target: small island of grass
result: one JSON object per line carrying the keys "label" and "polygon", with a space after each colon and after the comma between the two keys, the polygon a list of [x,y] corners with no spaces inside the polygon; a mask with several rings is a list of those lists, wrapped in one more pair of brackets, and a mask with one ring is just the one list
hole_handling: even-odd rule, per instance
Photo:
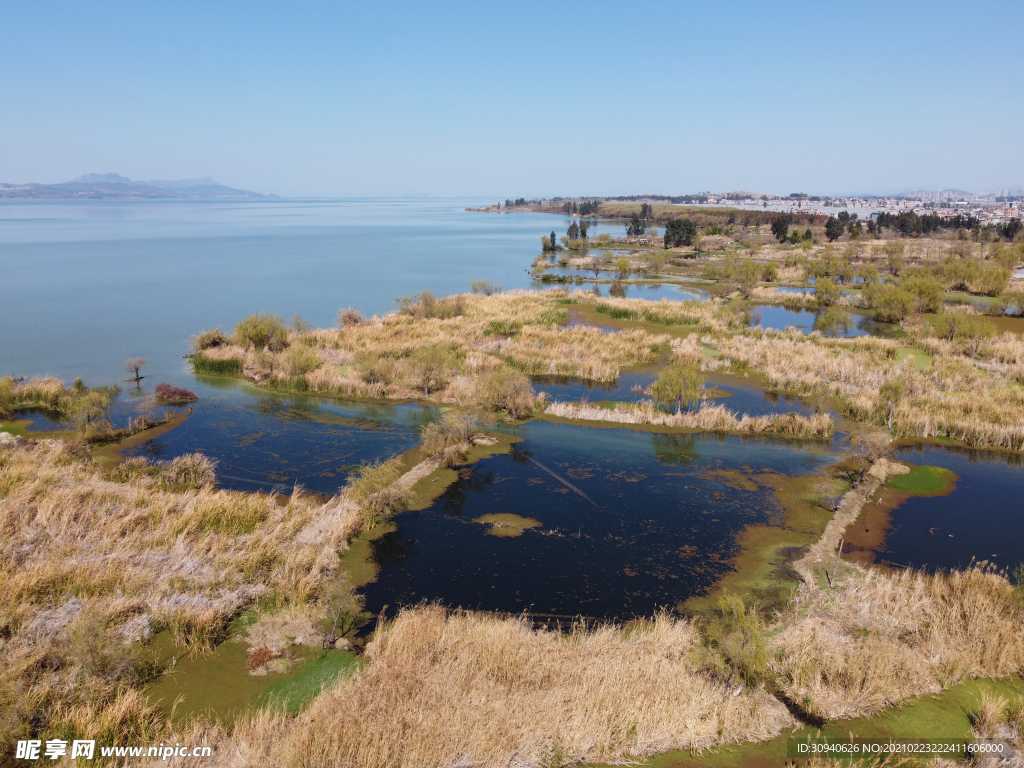
{"label": "small island of grass", "polygon": [[509,513],[493,513],[476,518],[472,521],[490,526],[486,532],[490,535],[502,537],[519,537],[527,529],[542,527],[541,523],[534,519]]}

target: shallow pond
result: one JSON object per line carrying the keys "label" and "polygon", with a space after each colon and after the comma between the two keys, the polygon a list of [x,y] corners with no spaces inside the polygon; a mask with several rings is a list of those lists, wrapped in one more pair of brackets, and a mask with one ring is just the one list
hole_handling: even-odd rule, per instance
{"label": "shallow pond", "polygon": [[291,488],[296,482],[308,490],[333,495],[346,483],[349,472],[363,462],[389,458],[417,445],[421,426],[438,417],[436,409],[412,405],[386,405],[346,402],[262,392],[234,380],[228,380],[237,386],[218,392],[206,391],[182,426],[128,450],[128,455],[144,455],[158,460],[198,451],[217,461],[218,485],[242,491],[269,490],[275,487]]}
{"label": "shallow pond", "polygon": [[1024,561],[1024,505],[1021,500],[1024,465],[1019,455],[931,445],[922,445],[900,450],[896,457],[911,464],[940,467],[952,471],[959,477],[949,495],[911,496],[897,505],[889,514],[887,535],[877,553],[877,559],[883,562],[929,569],[965,568],[973,560],[987,560],[1001,567],[1014,568]]}
{"label": "shallow pond", "polygon": [[[378,579],[364,588],[368,611],[436,600],[449,606],[563,617],[578,615],[605,618],[641,616],[704,592],[732,567],[737,535],[749,524],[778,522],[782,512],[765,480],[812,473],[833,459],[817,444],[690,434],[671,434],[534,422],[517,429],[522,439],[511,454],[494,456],[463,469],[459,480],[428,508],[396,517],[397,530],[374,542],[373,549],[380,568]],[[541,525],[523,528],[519,535],[494,535],[481,517],[498,514],[525,516]]]}
{"label": "shallow pond", "polygon": [[[781,306],[759,305],[751,310],[751,327],[760,327],[765,329],[782,330],[792,328],[806,334],[812,333],[815,329],[815,321],[825,312],[804,309],[792,310]],[[870,317],[847,311],[851,319],[850,325],[844,330],[840,330],[836,335],[847,338],[858,336],[875,335],[882,335],[889,326],[879,323]]]}
{"label": "shallow pond", "polygon": [[[626,283],[622,285],[623,291],[621,297],[643,299],[653,301],[659,301],[664,298],[671,301],[690,301],[703,302],[708,300],[709,294],[695,287],[672,282],[663,283]],[[574,289],[587,291],[595,295],[607,297],[611,295],[611,283],[560,284],[551,282],[534,281],[531,288],[537,290],[548,290],[554,287],[564,286],[570,290]]]}

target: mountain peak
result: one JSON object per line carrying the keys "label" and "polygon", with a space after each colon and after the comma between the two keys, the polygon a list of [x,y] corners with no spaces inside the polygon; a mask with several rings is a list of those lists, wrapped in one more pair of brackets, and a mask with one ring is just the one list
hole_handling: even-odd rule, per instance
{"label": "mountain peak", "polygon": [[135,183],[130,179],[115,173],[97,174],[91,173],[78,177],[67,183],[80,183],[95,184],[99,183],[112,184],[119,184],[126,185]]}

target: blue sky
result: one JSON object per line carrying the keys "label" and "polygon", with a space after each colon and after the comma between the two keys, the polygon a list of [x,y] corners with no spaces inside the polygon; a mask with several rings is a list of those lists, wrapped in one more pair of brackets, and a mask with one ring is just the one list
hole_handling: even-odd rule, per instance
{"label": "blue sky", "polygon": [[719,2],[357,3],[22,3],[0,0],[0,182],[58,182],[89,172],[117,172],[136,179],[210,176],[233,186],[285,195],[570,195],[717,190],[834,193],[957,187],[974,191],[1024,187],[1024,2]]}

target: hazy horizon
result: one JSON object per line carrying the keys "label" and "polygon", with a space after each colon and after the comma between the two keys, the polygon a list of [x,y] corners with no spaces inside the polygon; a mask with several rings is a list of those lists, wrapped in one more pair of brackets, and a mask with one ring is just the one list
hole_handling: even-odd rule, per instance
{"label": "hazy horizon", "polygon": [[0,95],[7,119],[0,123],[0,183],[61,183],[88,173],[117,173],[136,180],[212,177],[226,186],[289,197],[475,197],[671,194],[737,190],[828,195],[959,189],[976,192],[1024,188],[1023,100],[1019,78],[1024,7],[1018,3],[861,4],[849,7],[735,2],[720,4],[521,4],[511,7],[447,4],[443,7],[306,4],[277,8],[233,4],[144,7],[125,3],[9,5],[0,10]]}

